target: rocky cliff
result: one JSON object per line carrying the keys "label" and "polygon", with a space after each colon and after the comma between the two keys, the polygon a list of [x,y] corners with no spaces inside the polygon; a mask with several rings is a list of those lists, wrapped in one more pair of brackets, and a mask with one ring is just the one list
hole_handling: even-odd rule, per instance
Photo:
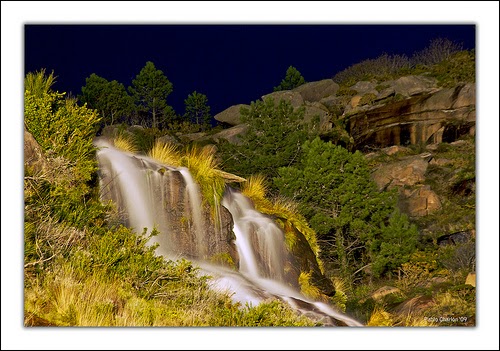
{"label": "rocky cliff", "polygon": [[[295,108],[305,108],[304,120],[308,122],[315,116],[319,132],[323,139],[332,141],[364,152],[373,169],[373,179],[381,190],[396,189],[400,197],[399,206],[403,212],[414,218],[427,216],[443,209],[444,194],[437,194],[435,188],[440,186],[433,184],[428,177],[437,172],[449,172],[460,173],[463,168],[451,166],[460,163],[448,160],[436,151],[440,144],[445,143],[459,149],[454,143],[461,138],[470,138],[465,141],[468,152],[474,152],[474,142],[476,118],[476,91],[474,83],[463,83],[447,88],[439,87],[437,79],[424,75],[411,75],[381,82],[369,81],[360,81],[347,87],[341,87],[331,79],[307,83],[292,90],[275,92],[262,96],[262,99],[271,98],[276,102],[283,99],[289,102]],[[211,142],[217,142],[227,134],[232,138],[224,138],[232,143],[238,143],[238,135],[246,131],[240,120],[240,107],[249,105],[240,104],[231,107],[216,115],[215,119],[228,128],[216,138],[211,138]]]}
{"label": "rocky cliff", "polygon": [[[475,133],[475,85],[471,83],[458,85],[452,88],[439,88],[435,79],[424,76],[407,76],[394,80],[390,80],[379,83],[366,81],[358,82],[347,89],[342,89],[331,79],[308,83],[289,91],[279,91],[262,96],[262,99],[271,98],[276,101],[283,100],[289,101],[294,108],[305,107],[304,121],[310,121],[315,115],[319,120],[319,127],[322,135],[328,136],[339,119],[344,124],[347,132],[352,137],[353,148],[375,147],[379,148],[395,145],[433,144],[444,141],[453,142],[463,135]],[[240,124],[240,107],[249,105],[240,104],[232,106],[213,117],[225,125],[232,126],[231,130],[244,132],[243,128],[236,129]],[[230,142],[234,142],[235,133],[231,133]]]}

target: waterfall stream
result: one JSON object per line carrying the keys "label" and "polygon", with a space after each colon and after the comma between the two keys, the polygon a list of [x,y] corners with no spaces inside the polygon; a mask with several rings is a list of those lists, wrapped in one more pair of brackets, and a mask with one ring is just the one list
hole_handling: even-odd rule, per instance
{"label": "waterfall stream", "polygon": [[[102,201],[113,200],[124,223],[140,234],[146,227],[148,233],[155,227],[160,233],[152,238],[152,243],[158,243],[157,254],[169,259],[187,258],[200,268],[200,272],[211,277],[210,283],[213,289],[229,293],[234,301],[255,305],[269,298],[277,298],[287,303],[293,308],[327,325],[361,326],[360,323],[325,303],[309,299],[304,296],[288,282],[285,267],[288,259],[283,232],[272,219],[255,210],[251,201],[239,192],[232,190],[227,190],[221,204],[230,214],[232,222],[233,243],[227,243],[217,225],[212,225],[204,214],[199,188],[187,168],[177,168],[161,164],[145,156],[125,152],[117,149],[104,139],[98,137],[94,143],[99,149],[97,153]],[[239,259],[237,271],[210,262],[209,256],[219,252],[222,245],[234,245]]]}

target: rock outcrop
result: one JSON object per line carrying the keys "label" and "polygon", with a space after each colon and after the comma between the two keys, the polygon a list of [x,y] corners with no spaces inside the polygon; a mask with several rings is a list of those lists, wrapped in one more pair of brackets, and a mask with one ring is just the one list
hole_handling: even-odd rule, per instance
{"label": "rock outcrop", "polygon": [[306,83],[292,90],[299,93],[304,101],[314,102],[318,102],[323,98],[330,96],[335,95],[339,89],[339,85],[331,79],[326,79],[324,80]]}
{"label": "rock outcrop", "polygon": [[[436,79],[422,75],[423,76],[407,76],[379,83],[368,81],[360,81],[348,88],[354,94],[348,97],[333,80],[328,79],[304,84],[292,90],[274,92],[264,95],[261,99],[272,98],[276,104],[281,100],[289,101],[294,108],[304,107],[305,111],[304,120],[310,122],[317,118],[316,126],[324,136],[333,128],[333,119],[338,118],[344,119],[347,131],[351,135],[355,150],[370,146],[379,148],[396,145],[429,144],[454,141],[463,135],[475,133],[475,83],[460,84],[452,88],[439,88]],[[216,120],[232,126],[241,124],[239,109],[245,104],[232,106],[215,116]]]}
{"label": "rock outcrop", "polygon": [[382,102],[371,105],[364,105],[354,104],[346,115],[348,123],[348,129],[355,142],[357,149],[367,146],[376,147],[384,147],[392,145],[427,144],[453,141],[462,135],[475,133],[475,84],[464,84],[453,88],[437,89],[433,88],[425,89],[417,89],[418,93],[410,91],[406,94],[414,93],[408,97],[398,100]]}
{"label": "rock outcrop", "polygon": [[[401,211],[408,214],[412,217],[419,217],[427,215],[441,209],[441,202],[437,194],[432,190],[430,186],[424,184],[426,177],[425,177],[432,155],[429,153],[424,153],[419,155],[406,157],[393,162],[382,164],[372,172],[372,178],[381,191],[387,189],[396,188],[399,193],[399,207]],[[395,153],[398,147],[391,147],[382,150],[389,155]]]}
{"label": "rock outcrop", "polygon": [[243,106],[248,108],[251,106],[243,104],[237,104],[239,105],[234,105],[215,115],[214,119],[220,122],[225,123],[229,125],[234,126],[241,124],[241,123],[240,116],[241,118],[240,110]]}

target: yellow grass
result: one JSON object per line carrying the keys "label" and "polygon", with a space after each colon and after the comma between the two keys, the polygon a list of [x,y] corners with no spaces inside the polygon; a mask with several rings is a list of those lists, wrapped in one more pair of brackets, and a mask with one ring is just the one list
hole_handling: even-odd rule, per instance
{"label": "yellow grass", "polygon": [[172,166],[177,167],[181,166],[181,154],[177,151],[177,146],[171,143],[156,141],[152,148],[148,153],[148,156],[156,160],[161,163]]}
{"label": "yellow grass", "polygon": [[266,197],[267,190],[267,186],[265,184],[265,177],[260,174],[256,174],[258,175],[253,175],[249,177],[247,181],[244,183],[242,188],[241,193],[251,199],[255,202],[264,201]]}
{"label": "yellow grass", "polygon": [[373,311],[367,324],[367,326],[383,326],[387,327],[394,326],[394,322],[393,317],[389,312],[385,311],[383,307],[377,306]]}
{"label": "yellow grass", "polygon": [[119,134],[113,139],[114,145],[117,148],[127,152],[135,153],[139,150],[138,149],[132,137],[124,135],[125,134]]}
{"label": "yellow grass", "polygon": [[328,300],[327,296],[321,293],[320,289],[311,283],[311,279],[312,271],[308,272],[301,272],[299,276],[298,281],[300,288],[301,293],[305,296],[315,300],[319,300],[326,301]]}
{"label": "yellow grass", "polygon": [[186,154],[182,159],[182,166],[187,167],[196,181],[199,185],[204,198],[213,208],[219,205],[225,189],[226,183],[224,179],[219,172],[218,169],[219,164],[215,156],[215,152],[214,148],[205,147],[201,148],[194,146],[187,150]]}

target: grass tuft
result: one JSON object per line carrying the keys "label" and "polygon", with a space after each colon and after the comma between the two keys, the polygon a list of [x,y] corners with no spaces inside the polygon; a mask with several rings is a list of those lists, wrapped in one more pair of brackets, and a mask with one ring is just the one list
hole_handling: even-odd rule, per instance
{"label": "grass tuft", "polygon": [[136,153],[138,152],[138,148],[133,138],[134,137],[128,136],[125,134],[118,134],[113,140],[114,146],[119,149],[128,152],[132,153]]}
{"label": "grass tuft", "polygon": [[151,150],[148,152],[148,156],[162,163],[176,167],[179,167],[181,164],[181,156],[177,149],[177,146],[171,143],[156,141]]}

